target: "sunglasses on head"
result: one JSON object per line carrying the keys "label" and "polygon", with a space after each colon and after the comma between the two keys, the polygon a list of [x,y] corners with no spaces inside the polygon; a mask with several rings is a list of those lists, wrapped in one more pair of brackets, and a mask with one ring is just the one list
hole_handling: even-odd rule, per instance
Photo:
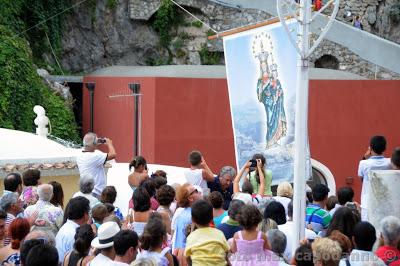
{"label": "sunglasses on head", "polygon": [[199,190],[195,189],[188,195],[190,196],[194,194],[194,193],[198,193],[198,191]]}

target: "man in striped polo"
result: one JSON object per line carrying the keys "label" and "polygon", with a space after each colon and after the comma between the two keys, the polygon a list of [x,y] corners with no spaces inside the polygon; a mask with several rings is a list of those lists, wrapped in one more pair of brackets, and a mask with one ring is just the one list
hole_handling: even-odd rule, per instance
{"label": "man in striped polo", "polygon": [[320,231],[323,237],[326,230],[331,220],[331,216],[327,210],[325,209],[329,191],[330,191],[326,185],[318,184],[313,187],[312,192],[313,198],[313,202],[308,204],[306,208],[306,224],[307,228],[312,230],[319,235]]}

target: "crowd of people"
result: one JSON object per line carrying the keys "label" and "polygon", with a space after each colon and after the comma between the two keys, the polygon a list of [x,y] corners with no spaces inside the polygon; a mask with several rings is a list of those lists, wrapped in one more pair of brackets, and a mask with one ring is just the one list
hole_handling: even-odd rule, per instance
{"label": "crowd of people", "polygon": [[[354,191],[349,187],[340,187],[334,196],[329,196],[329,188],[323,184],[315,184],[307,193],[305,240],[295,244],[293,216],[293,186],[287,182],[279,183],[275,196],[271,189],[273,176],[262,153],[256,154],[237,172],[232,166],[224,166],[216,176],[199,151],[192,151],[188,157],[189,167],[185,172],[186,184],[171,184],[166,173],[161,170],[149,175],[146,160],[143,156],[136,156],[130,163],[131,173],[126,179],[132,190],[128,213],[124,215],[115,204],[117,190],[112,186],[106,186],[106,178],[103,167],[106,161],[115,158],[117,154],[110,139],[99,140],[95,134],[89,133],[84,136],[82,156],[77,159],[80,174],[79,189],[65,205],[62,185],[54,181],[47,184],[42,184],[40,170],[27,170],[23,174],[11,173],[4,178],[4,193],[0,200],[0,262],[4,265],[72,265],[169,265],[244,265],[353,266],[360,265],[393,266],[400,265],[400,219],[390,215],[382,219],[378,231],[368,220],[368,208],[362,198],[361,205],[353,201]],[[383,136],[373,136],[369,148],[359,166],[359,174],[365,185],[368,180],[368,171],[377,169],[400,169],[400,149],[395,149],[391,159],[382,157],[387,145]],[[107,154],[97,149],[99,145],[107,145]],[[363,187],[363,193],[368,193],[367,186]]]}

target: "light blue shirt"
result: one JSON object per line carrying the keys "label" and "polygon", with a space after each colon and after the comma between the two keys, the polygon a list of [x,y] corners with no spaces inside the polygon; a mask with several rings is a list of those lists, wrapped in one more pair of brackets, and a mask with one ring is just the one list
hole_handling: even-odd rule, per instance
{"label": "light blue shirt", "polygon": [[79,226],[79,225],[71,220],[67,220],[67,222],[61,227],[56,236],[56,247],[58,252],[59,258],[59,262],[63,262],[65,254],[72,250],[73,248],[74,243],[74,239],[76,232],[76,228],[80,227]]}
{"label": "light blue shirt", "polygon": [[183,210],[176,219],[175,228],[174,226],[175,236],[175,241],[174,248],[185,248],[186,246],[186,229],[188,225],[192,222],[191,209],[192,208],[188,207]]}

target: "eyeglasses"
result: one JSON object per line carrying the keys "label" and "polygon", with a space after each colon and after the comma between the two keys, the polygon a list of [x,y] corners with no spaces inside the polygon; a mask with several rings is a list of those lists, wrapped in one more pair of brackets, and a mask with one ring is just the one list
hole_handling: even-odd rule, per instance
{"label": "eyeglasses", "polygon": [[195,193],[199,193],[197,189],[194,189],[190,194],[189,192],[189,196],[193,195]]}
{"label": "eyeglasses", "polygon": [[48,239],[47,239],[43,237],[38,237],[40,238],[28,239],[30,240],[25,240],[24,239],[23,244],[27,245],[25,244],[32,242],[37,242],[39,244],[46,244],[48,243]]}

